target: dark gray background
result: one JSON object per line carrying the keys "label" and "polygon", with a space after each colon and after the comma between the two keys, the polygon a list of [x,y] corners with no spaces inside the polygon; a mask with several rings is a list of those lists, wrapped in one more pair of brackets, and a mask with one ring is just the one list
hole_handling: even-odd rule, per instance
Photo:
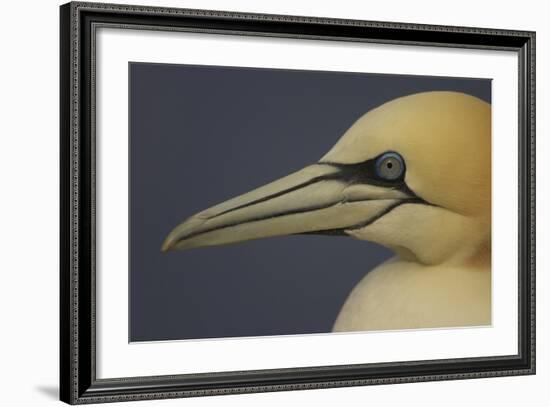
{"label": "dark gray background", "polygon": [[145,341],[196,338],[299,334],[329,332],[340,308],[351,289],[368,271],[391,256],[391,252],[375,244],[344,237],[324,236],[294,236],[266,239],[225,246],[164,253],[159,250],[163,240],[172,228],[192,214],[315,162],[334,145],[347,128],[363,113],[396,97],[428,90],[452,90],[466,92],[490,102],[491,80],[240,68],[157,64],[130,63],[130,341]]}

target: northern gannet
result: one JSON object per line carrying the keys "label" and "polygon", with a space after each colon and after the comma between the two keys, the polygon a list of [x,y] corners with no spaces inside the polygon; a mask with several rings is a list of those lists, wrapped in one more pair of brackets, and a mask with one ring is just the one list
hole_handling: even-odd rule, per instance
{"label": "northern gannet", "polygon": [[353,289],[342,308],[333,327],[333,331],[355,331],[488,325],[491,321],[491,110],[489,104],[475,97],[456,92],[437,91],[414,94],[390,101],[360,117],[344,134],[328,153],[317,162],[285,177],[196,214],[174,228],[164,241],[163,250],[178,250],[226,244],[267,237],[294,234],[317,234],[344,235],[381,244],[392,249],[396,256],[372,270],[365,270],[366,275]]}

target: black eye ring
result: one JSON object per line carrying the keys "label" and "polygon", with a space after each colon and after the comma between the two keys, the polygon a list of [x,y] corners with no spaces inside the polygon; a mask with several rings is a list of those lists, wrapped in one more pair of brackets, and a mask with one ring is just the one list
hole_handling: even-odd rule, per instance
{"label": "black eye ring", "polygon": [[405,170],[405,163],[401,155],[395,152],[386,152],[378,157],[376,160],[375,167],[376,173],[379,178],[389,181],[394,181],[402,178],[404,174]]}

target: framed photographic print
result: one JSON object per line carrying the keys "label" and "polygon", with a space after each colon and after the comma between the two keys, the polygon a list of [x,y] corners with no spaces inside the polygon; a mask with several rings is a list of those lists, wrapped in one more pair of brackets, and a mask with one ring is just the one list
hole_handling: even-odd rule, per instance
{"label": "framed photographic print", "polygon": [[72,2],[61,6],[61,400],[72,404],[529,374],[535,373],[535,33],[517,31]]}

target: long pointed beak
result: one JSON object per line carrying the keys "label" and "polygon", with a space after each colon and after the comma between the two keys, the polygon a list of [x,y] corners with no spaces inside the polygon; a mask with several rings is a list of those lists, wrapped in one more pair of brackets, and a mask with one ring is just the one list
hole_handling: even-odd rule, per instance
{"label": "long pointed beak", "polygon": [[227,244],[261,238],[294,234],[313,233],[343,233],[347,230],[364,226],[376,219],[404,199],[411,197],[407,194],[394,188],[373,185],[363,182],[356,182],[342,175],[342,170],[336,165],[319,163],[305,168],[285,177],[196,214],[174,228],[166,238],[162,247],[162,251],[177,250]]}

